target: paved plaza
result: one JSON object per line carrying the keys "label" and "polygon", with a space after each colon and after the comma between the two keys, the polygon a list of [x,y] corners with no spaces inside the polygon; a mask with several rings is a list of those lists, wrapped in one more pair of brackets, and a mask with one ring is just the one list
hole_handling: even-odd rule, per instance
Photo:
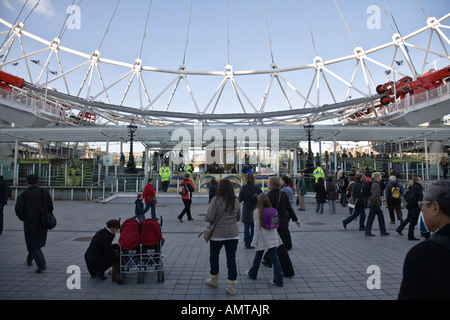
{"label": "paved plaza", "polygon": [[[231,297],[226,294],[226,269],[225,252],[221,253],[219,288],[215,289],[206,285],[205,280],[209,273],[209,246],[198,234],[207,226],[203,220],[208,204],[193,204],[192,209],[194,221],[179,222],[177,218],[183,207],[181,200],[172,204],[157,204],[157,215],[163,218],[162,230],[164,239],[163,254],[165,280],[158,283],[156,273],[147,273],[144,283],[138,283],[136,275],[129,275],[121,285],[111,281],[111,275],[104,281],[90,278],[84,260],[84,254],[91,238],[110,219],[126,219],[134,214],[134,198],[127,204],[120,204],[73,201],[55,201],[55,214],[58,220],[57,228],[49,232],[47,244],[43,251],[47,261],[47,270],[39,275],[34,272],[35,268],[26,265],[26,251],[22,224],[15,215],[14,208],[15,202],[11,201],[4,207],[4,231],[0,238],[0,300],[32,300],[36,299],[55,300],[92,300],[96,299],[115,300],[229,300],[233,301],[254,300],[396,300],[401,280],[403,262],[407,251],[418,241],[409,241],[395,232],[396,224],[390,224],[387,209],[383,207],[389,236],[380,236],[376,219],[373,230],[377,237],[365,237],[363,232],[358,230],[358,221],[352,222],[343,230],[342,221],[348,214],[348,208],[343,208],[337,203],[337,214],[329,214],[327,203],[323,215],[314,214],[313,194],[307,194],[307,211],[294,210],[302,223],[299,229],[292,222],[290,227],[294,248],[289,252],[296,274],[291,278],[284,278],[284,287],[271,286],[268,282],[273,278],[273,270],[261,266],[257,281],[246,278],[245,271],[250,268],[255,252],[251,249],[245,249],[243,243],[243,224],[239,223],[241,239],[237,251],[238,282],[235,296]],[[72,273],[68,267],[76,265],[81,269],[80,289],[69,289],[66,282]],[[372,265],[379,267],[379,273],[374,273]],[[373,280],[376,274],[380,275],[379,281]],[[378,283],[380,288],[369,288]],[[402,212],[406,218],[406,210]]]}

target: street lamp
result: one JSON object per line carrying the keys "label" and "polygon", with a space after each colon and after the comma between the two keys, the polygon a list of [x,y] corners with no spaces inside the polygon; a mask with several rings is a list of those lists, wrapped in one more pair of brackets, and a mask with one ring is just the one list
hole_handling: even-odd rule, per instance
{"label": "street lamp", "polygon": [[314,167],[314,165],[312,160],[313,152],[312,154],[311,141],[311,135],[314,129],[314,125],[311,124],[309,118],[308,121],[306,125],[304,125],[304,128],[307,134],[308,144],[308,159],[306,167],[307,167],[307,170],[309,170]]}
{"label": "street lamp", "polygon": [[136,166],[134,161],[133,150],[133,140],[134,134],[136,131],[138,127],[134,124],[134,119],[132,118],[130,123],[127,127],[130,137],[130,147],[129,160],[127,164],[127,168],[124,173],[134,174],[138,173],[137,172]]}

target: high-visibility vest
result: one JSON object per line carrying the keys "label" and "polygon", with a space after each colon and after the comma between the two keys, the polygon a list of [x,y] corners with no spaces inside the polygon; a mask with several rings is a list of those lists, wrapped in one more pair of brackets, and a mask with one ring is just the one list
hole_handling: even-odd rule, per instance
{"label": "high-visibility vest", "polygon": [[159,175],[161,176],[161,181],[168,181],[170,180],[170,176],[171,172],[169,168],[167,167],[161,167],[159,171]]}
{"label": "high-visibility vest", "polygon": [[320,177],[325,178],[325,175],[323,169],[320,167],[316,168],[313,172],[313,174],[316,184],[318,181],[318,180]]}
{"label": "high-visibility vest", "polygon": [[193,168],[189,165],[185,170],[186,173],[188,174],[192,174],[193,172]]}

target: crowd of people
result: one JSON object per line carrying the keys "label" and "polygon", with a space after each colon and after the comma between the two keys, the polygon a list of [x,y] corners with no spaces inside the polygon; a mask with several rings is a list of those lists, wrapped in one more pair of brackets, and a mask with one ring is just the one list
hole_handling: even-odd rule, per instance
{"label": "crowd of people", "polygon": [[[314,170],[315,186],[316,214],[323,214],[323,204],[328,201],[330,214],[336,214],[336,202],[349,209],[349,216],[342,221],[344,227],[359,217],[359,228],[367,236],[375,236],[372,232],[373,221],[377,218],[381,236],[387,236],[386,228],[382,206],[385,197],[391,223],[400,222],[395,232],[401,234],[408,223],[408,240],[420,240],[413,234],[422,211],[423,217],[421,231],[423,236],[431,241],[422,241],[409,251],[405,259],[399,299],[450,298],[450,209],[450,181],[442,180],[432,183],[424,194],[421,177],[415,177],[406,188],[399,184],[395,175],[391,175],[386,185],[380,173],[359,172],[353,177],[348,177],[339,169],[335,176],[325,178],[323,170]],[[300,222],[294,210],[297,204],[298,210],[306,211],[304,197],[306,193],[304,177],[299,173],[295,182],[287,175],[270,177],[268,181],[268,193],[263,192],[256,184],[253,173],[246,174],[246,182],[237,197],[230,179],[221,179],[213,185],[207,212],[204,221],[216,224],[209,242],[210,277],[205,280],[207,285],[218,288],[220,248],[225,247],[227,274],[227,293],[232,296],[236,294],[237,272],[236,255],[239,239],[238,222],[244,222],[244,248],[255,249],[253,263],[244,274],[256,281],[260,265],[273,268],[273,278],[270,283],[277,286],[283,286],[283,277],[292,277],[295,273],[288,253],[293,247],[289,226],[290,219],[300,228]],[[26,261],[28,266],[36,262],[38,274],[46,270],[46,262],[42,249],[46,243],[48,229],[42,225],[42,207],[49,212],[53,212],[53,203],[49,192],[39,187],[37,175],[31,175],[27,177],[28,188],[18,196],[15,207],[17,217],[24,223],[25,241],[28,253]],[[111,267],[118,247],[111,242],[120,228],[120,221],[110,220],[93,238],[85,254],[86,265],[92,278],[106,279],[104,272]],[[147,211],[151,209],[151,218],[156,219],[155,207],[156,199],[152,179],[149,179],[143,193],[138,195],[135,206],[135,218],[143,220]],[[185,213],[192,220],[190,209],[194,187],[187,173],[182,184],[185,191],[179,191],[185,207],[178,217],[181,222]],[[407,217],[403,219],[401,204],[402,197],[406,201]],[[0,179],[1,194],[6,194],[6,188]],[[294,206],[294,189],[297,194],[297,202]],[[365,212],[369,208],[367,219]]]}

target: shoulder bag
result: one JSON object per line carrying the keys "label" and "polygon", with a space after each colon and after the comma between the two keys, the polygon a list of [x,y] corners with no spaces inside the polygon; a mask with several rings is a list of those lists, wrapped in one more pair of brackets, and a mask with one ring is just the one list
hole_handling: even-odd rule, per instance
{"label": "shoulder bag", "polygon": [[207,226],[206,230],[201,233],[198,236],[200,237],[203,233],[205,241],[208,242],[212,236],[212,234],[217,224],[223,216],[225,214],[226,210],[224,210],[222,214],[212,223]]}
{"label": "shoulder bag", "polygon": [[55,217],[52,212],[49,212],[47,208],[46,202],[44,189],[41,189],[41,196],[43,204],[41,205],[43,206],[42,213],[42,225],[45,229],[49,229],[50,230],[56,227],[57,222]]}

